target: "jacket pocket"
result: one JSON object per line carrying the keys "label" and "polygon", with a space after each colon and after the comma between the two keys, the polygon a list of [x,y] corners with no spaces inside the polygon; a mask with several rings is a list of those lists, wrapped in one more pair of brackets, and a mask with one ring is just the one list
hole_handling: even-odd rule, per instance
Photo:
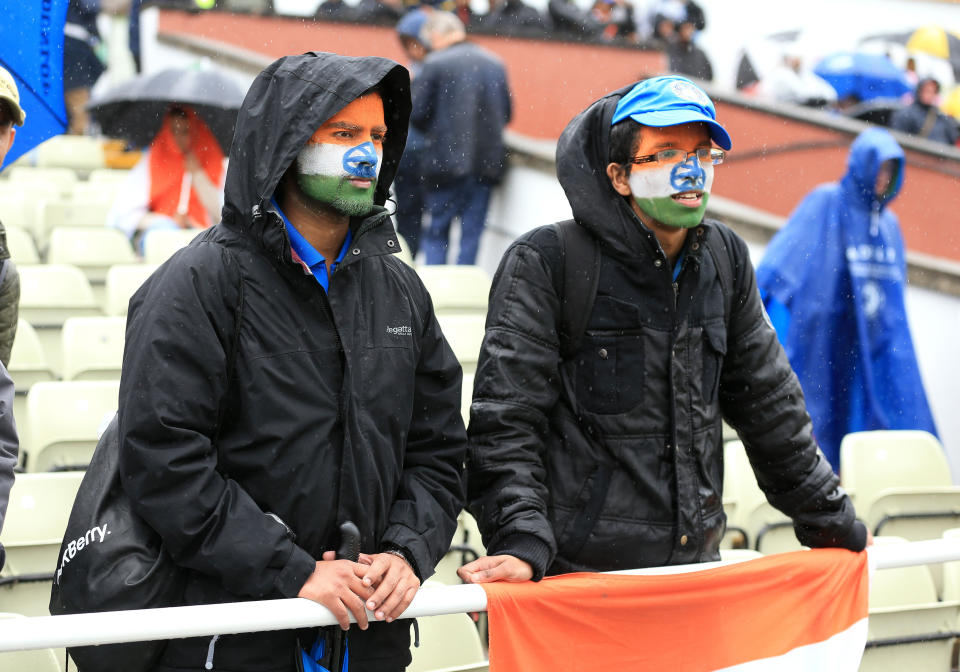
{"label": "jacket pocket", "polygon": [[576,393],[578,405],[585,410],[597,414],[621,414],[642,403],[644,386],[644,355],[642,334],[605,331],[589,331],[585,336],[583,346],[575,359],[576,371]]}
{"label": "jacket pocket", "polygon": [[716,320],[704,324],[702,328],[703,332],[703,359],[702,398],[709,404],[716,402],[723,361],[724,357],[727,351],[727,335],[726,328],[722,320]]}

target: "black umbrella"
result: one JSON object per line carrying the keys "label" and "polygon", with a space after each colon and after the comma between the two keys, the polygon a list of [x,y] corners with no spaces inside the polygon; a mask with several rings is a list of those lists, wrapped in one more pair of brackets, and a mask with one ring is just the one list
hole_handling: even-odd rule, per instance
{"label": "black umbrella", "polygon": [[164,115],[171,105],[178,104],[191,107],[208,126],[225,153],[229,153],[238,111],[246,94],[233,79],[216,70],[169,69],[157,73],[140,76],[117,86],[90,101],[87,107],[105,135],[125,139],[137,146],[147,146],[160,130]]}

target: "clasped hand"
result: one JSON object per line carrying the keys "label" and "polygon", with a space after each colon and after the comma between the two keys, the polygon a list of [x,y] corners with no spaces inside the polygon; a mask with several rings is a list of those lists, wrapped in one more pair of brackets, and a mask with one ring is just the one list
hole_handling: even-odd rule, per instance
{"label": "clasped hand", "polygon": [[376,620],[394,621],[408,607],[421,584],[407,562],[395,554],[383,553],[370,555],[361,554],[358,562],[335,559],[335,552],[327,551],[317,563],[315,569],[297,595],[313,600],[323,605],[332,612],[343,630],[349,629],[351,614],[361,629],[367,629],[369,621],[368,609]]}

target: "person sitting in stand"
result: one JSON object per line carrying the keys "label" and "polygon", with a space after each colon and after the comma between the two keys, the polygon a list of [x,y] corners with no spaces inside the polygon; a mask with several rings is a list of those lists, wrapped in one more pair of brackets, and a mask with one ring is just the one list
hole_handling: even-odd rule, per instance
{"label": "person sitting in stand", "polygon": [[223,201],[223,180],[226,172],[224,154],[212,132],[191,108],[173,105],[166,114],[161,129],[137,165],[132,169],[126,185],[120,192],[108,216],[108,225],[124,231],[140,252],[147,233],[159,229],[206,229],[219,219]]}

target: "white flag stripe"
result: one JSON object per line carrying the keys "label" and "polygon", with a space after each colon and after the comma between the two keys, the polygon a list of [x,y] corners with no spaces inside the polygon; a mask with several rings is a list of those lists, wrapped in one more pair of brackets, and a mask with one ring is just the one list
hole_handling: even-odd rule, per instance
{"label": "white flag stripe", "polygon": [[864,618],[824,641],[799,647],[779,656],[752,661],[713,671],[717,672],[807,672],[815,670],[819,672],[851,672],[859,668],[868,635],[868,619]]}

